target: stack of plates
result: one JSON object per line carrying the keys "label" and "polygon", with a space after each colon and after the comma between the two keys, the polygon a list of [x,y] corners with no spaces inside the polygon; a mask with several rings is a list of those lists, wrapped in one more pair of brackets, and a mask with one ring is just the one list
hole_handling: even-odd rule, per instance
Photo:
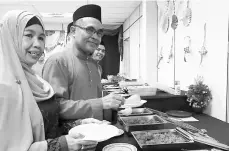
{"label": "stack of plates", "polygon": [[130,144],[124,143],[114,143],[109,145],[108,145],[104,147],[102,151],[137,151],[137,148],[134,146]]}

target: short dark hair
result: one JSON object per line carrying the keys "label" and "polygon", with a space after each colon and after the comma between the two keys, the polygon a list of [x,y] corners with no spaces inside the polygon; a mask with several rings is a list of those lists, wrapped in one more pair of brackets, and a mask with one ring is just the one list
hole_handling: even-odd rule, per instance
{"label": "short dark hair", "polygon": [[67,29],[67,36],[69,34],[71,30],[71,26],[73,26],[73,22],[72,22],[68,24]]}
{"label": "short dark hair", "polygon": [[43,29],[43,26],[40,20],[35,16],[33,17],[27,22],[26,27],[36,24],[40,25]]}
{"label": "short dark hair", "polygon": [[105,45],[103,41],[101,41],[100,45],[103,45],[105,48]]}

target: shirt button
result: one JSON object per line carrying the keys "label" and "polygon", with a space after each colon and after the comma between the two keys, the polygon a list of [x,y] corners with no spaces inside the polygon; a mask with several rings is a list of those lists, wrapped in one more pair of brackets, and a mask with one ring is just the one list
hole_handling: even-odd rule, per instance
{"label": "shirt button", "polygon": [[90,71],[89,71],[90,73],[92,72]]}
{"label": "shirt button", "polygon": [[93,81],[91,80],[90,80],[91,82]]}
{"label": "shirt button", "polygon": [[21,84],[21,81],[19,80],[14,81],[18,84]]}
{"label": "shirt button", "polygon": [[41,125],[42,126],[44,126],[43,122]]}

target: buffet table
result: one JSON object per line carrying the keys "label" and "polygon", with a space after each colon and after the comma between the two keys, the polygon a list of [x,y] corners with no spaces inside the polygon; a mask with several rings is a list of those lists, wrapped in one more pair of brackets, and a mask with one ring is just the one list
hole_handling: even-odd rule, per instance
{"label": "buffet table", "polygon": [[[146,107],[162,111],[164,112],[170,110],[183,110],[191,112],[191,108],[189,106],[187,100],[186,102],[187,97],[184,94],[175,96],[161,91],[158,91],[156,95],[154,96],[141,97],[142,99],[147,100],[147,103],[142,107]],[[207,130],[207,134],[222,143],[229,145],[229,124],[227,123],[212,117],[205,114],[197,114],[193,113],[193,117],[199,120],[200,121],[192,122],[186,122],[189,124],[199,129],[205,129]],[[97,151],[102,151],[103,147],[110,144],[115,143],[128,143],[133,145],[136,146],[139,151],[141,151],[140,147],[139,146],[133,137],[129,135],[125,132],[123,135],[112,138],[103,142],[98,143],[96,150]],[[209,148],[209,146],[204,145],[200,145],[195,143],[188,149],[198,149]],[[123,126],[118,122],[114,125],[123,130]]]}
{"label": "buffet table", "polygon": [[[229,138],[228,140],[229,132],[229,124],[221,121],[217,119],[207,115],[203,114],[197,114],[192,117],[194,117],[200,121],[196,122],[187,122],[190,124],[200,129],[206,129],[208,133],[208,135],[216,139],[222,143],[229,145]],[[141,151],[141,150],[134,138],[126,133],[123,134],[123,135],[115,137],[103,142],[100,142],[97,146],[96,151],[102,151],[103,147],[104,147],[107,145],[114,143],[128,143],[133,145],[136,146],[139,151]],[[194,149],[198,149],[208,147],[206,146],[200,146],[194,145],[190,148]],[[118,122],[114,125],[117,126],[119,128],[123,129],[122,125]]]}

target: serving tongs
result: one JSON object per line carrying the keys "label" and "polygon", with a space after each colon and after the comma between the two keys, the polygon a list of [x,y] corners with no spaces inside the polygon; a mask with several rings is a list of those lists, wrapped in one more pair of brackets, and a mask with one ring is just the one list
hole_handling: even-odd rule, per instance
{"label": "serving tongs", "polygon": [[175,125],[176,126],[180,127],[186,130],[193,131],[191,132],[198,133],[204,135],[206,134],[204,133],[208,132],[204,129],[197,129],[196,127],[192,126],[191,125],[180,121],[174,120],[170,118],[169,118],[168,114],[165,113],[160,111],[149,108],[146,108],[149,110],[163,118],[165,120]]}
{"label": "serving tongs", "polygon": [[213,147],[225,150],[229,150],[229,146],[225,144],[221,143],[215,139],[207,135],[205,135],[203,136],[196,133],[194,133],[190,131],[186,131],[179,127],[178,127],[175,129],[184,135],[184,136],[193,141],[198,142],[202,144],[207,144],[205,145],[213,146]]}
{"label": "serving tongs", "polygon": [[166,113],[156,110],[150,108],[146,108],[161,117],[163,119],[175,125],[177,130],[183,134],[188,138],[191,140],[193,140],[200,143],[205,144],[218,148],[225,150],[229,150],[229,146],[225,145],[226,144],[221,143],[215,139],[211,137],[206,134],[208,132],[204,129],[198,129],[195,127],[183,122],[174,120],[170,118],[169,117]]}

